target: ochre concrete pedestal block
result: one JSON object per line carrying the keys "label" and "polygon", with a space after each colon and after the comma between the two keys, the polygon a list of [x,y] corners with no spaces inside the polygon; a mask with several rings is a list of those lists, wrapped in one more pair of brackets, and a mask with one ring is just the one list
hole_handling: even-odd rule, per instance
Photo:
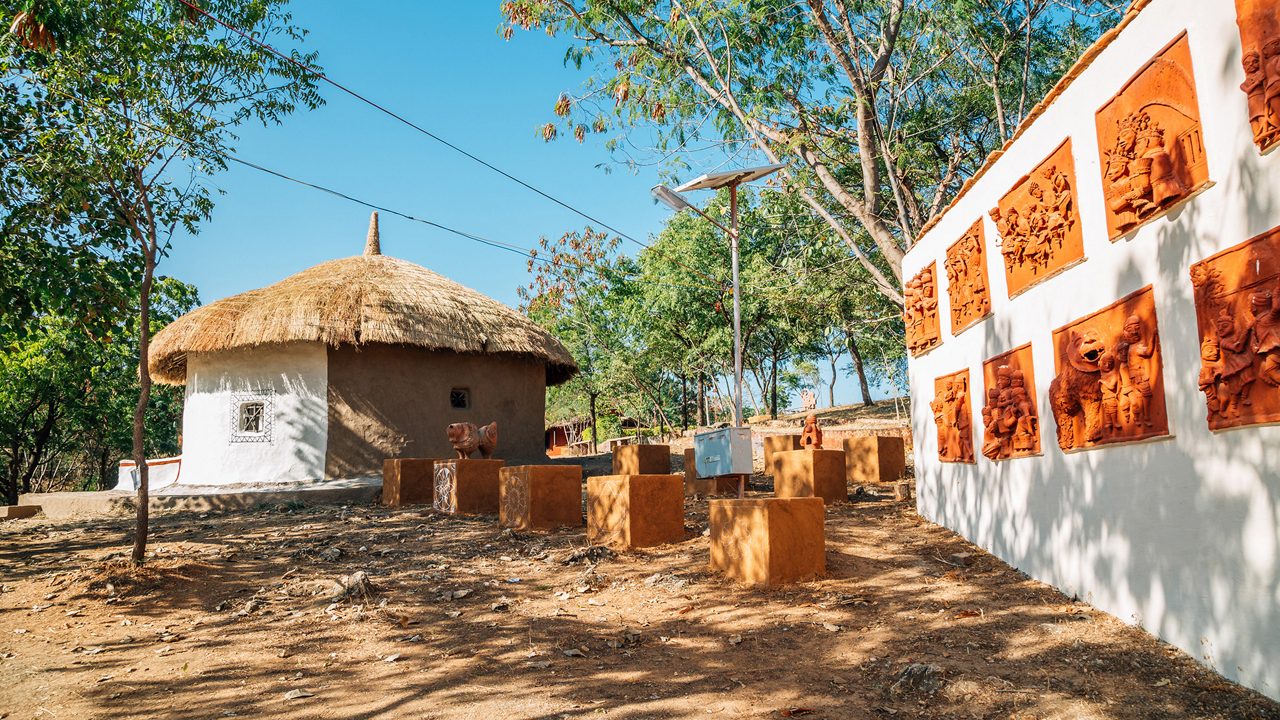
{"label": "ochre concrete pedestal block", "polygon": [[782,498],[818,497],[828,504],[848,501],[848,492],[845,480],[845,459],[843,450],[807,449],[779,452],[774,455],[776,470],[774,479],[775,497]]}
{"label": "ochre concrete pedestal block", "polygon": [[40,513],[43,509],[38,505],[10,505],[8,506],[0,506],[0,521],[30,518]]}
{"label": "ochre concrete pedestal block", "polygon": [[770,476],[775,473],[774,458],[776,453],[800,449],[801,435],[762,435],[764,472]]}
{"label": "ochre concrete pedestal block", "polygon": [[640,548],[682,541],[684,537],[684,514],[683,479],[680,475],[664,474],[618,475],[592,477],[587,479],[587,496],[588,538],[590,542],[620,549]]}
{"label": "ochre concrete pedestal block", "polygon": [[612,474],[617,475],[646,475],[669,474],[671,470],[670,447],[666,445],[625,445],[614,448],[612,456]]}
{"label": "ochre concrete pedestal block", "polygon": [[845,457],[845,470],[847,484],[852,485],[875,483],[892,483],[902,478],[905,472],[905,447],[903,438],[886,436],[847,437],[843,442]]}
{"label": "ochre concrete pedestal block", "polygon": [[481,514],[497,514],[499,510],[499,472],[505,462],[501,460],[483,459],[452,459],[435,461],[434,506],[437,511],[448,513]]}
{"label": "ochre concrete pedestal block", "polygon": [[542,529],[582,525],[582,467],[573,465],[523,465],[500,468],[500,501],[499,518],[501,526],[519,530]]}
{"label": "ochre concrete pedestal block", "polygon": [[684,462],[685,493],[686,497],[707,497],[713,495],[736,494],[738,487],[738,476],[721,476],[701,478],[697,477],[695,450],[691,448],[684,451],[685,463]]}
{"label": "ochre concrete pedestal block", "polygon": [[414,504],[432,504],[434,496],[434,464],[437,459],[415,458],[384,459],[381,503],[386,506],[395,507]]}
{"label": "ochre concrete pedestal block", "polygon": [[825,574],[824,502],[819,498],[775,498],[769,499],[712,500],[709,505],[710,539],[710,567],[729,577],[748,584],[775,585],[811,579]]}

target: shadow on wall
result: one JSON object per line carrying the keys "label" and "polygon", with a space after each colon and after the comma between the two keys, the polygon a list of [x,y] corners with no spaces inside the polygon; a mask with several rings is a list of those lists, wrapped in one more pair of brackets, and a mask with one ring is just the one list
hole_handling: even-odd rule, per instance
{"label": "shadow on wall", "polygon": [[[1244,428],[1216,433],[1208,431],[1204,397],[1196,385],[1201,361],[1194,304],[1187,267],[1221,247],[1234,245],[1268,229],[1262,226],[1279,211],[1257,163],[1242,163],[1219,181],[1228,196],[1250,197],[1248,236],[1204,236],[1207,206],[1202,195],[1158,222],[1156,232],[1118,243],[1150,243],[1159,260],[1154,279],[1131,263],[1116,274],[1112,295],[1119,298],[1154,280],[1171,436],[1144,443],[1097,448],[1067,455],[1060,451],[1048,395],[1053,366],[1036,367],[1043,456],[993,463],[979,456],[973,483],[946,467],[933,475],[941,480],[921,492],[937,492],[938,519],[1023,570],[1105,609],[1133,608],[1129,620],[1178,645],[1213,668],[1277,696],[1275,668],[1280,640],[1280,453],[1274,448],[1275,429]],[[985,333],[984,360],[1028,339],[1013,336],[1007,315],[994,317],[973,331]],[[916,432],[932,432],[932,417],[918,417]],[[1036,346],[1050,341],[1051,328],[1043,328],[1032,339]],[[1251,140],[1242,133],[1236,140],[1253,153]],[[982,443],[980,423],[975,423],[975,443]],[[1098,309],[1081,306],[1076,318]],[[1036,348],[1038,361],[1053,356]],[[1218,233],[1238,233],[1220,224]]]}

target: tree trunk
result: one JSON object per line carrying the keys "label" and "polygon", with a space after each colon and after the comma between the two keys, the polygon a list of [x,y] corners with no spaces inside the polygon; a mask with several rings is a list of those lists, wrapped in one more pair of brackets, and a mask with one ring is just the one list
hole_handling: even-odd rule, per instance
{"label": "tree trunk", "polygon": [[707,426],[706,383],[704,374],[700,371],[698,374],[697,400],[698,404],[697,413],[697,420],[699,428]]}
{"label": "tree trunk", "polygon": [[831,378],[829,384],[829,407],[835,408],[835,388],[837,380],[837,375],[838,353],[834,349],[829,356],[831,372]]}
{"label": "tree trunk", "polygon": [[156,260],[155,251],[156,245],[154,224],[150,223],[148,234],[148,243],[144,250],[144,273],[140,291],[139,364],[140,395],[134,414],[132,445],[133,458],[138,474],[137,503],[137,515],[132,560],[136,565],[144,562],[149,528],[149,474],[145,456],[144,438],[146,409],[149,403],[151,384],[148,362],[150,335],[149,319],[150,309],[149,305]]}
{"label": "tree trunk", "polygon": [[598,437],[597,414],[597,409],[596,404],[598,393],[590,392],[589,397],[590,425],[592,437],[591,440],[592,454],[598,453]]}
{"label": "tree trunk", "polygon": [[864,405],[872,408],[875,404],[872,399],[866,374],[864,364],[853,335],[846,335],[847,344],[859,382],[860,389],[862,396]]}
{"label": "tree trunk", "polygon": [[99,454],[98,490],[102,490],[109,489],[110,478],[108,477],[108,473],[110,465],[110,449],[104,445]]}
{"label": "tree trunk", "polygon": [[770,381],[770,390],[771,394],[770,403],[770,410],[771,418],[776,420],[778,416],[778,383],[779,365],[778,352],[775,350],[772,355],[772,361]]}
{"label": "tree trunk", "polygon": [[687,375],[682,372],[680,376],[681,384],[681,409],[682,431],[687,432],[689,428],[688,395],[688,388]]}

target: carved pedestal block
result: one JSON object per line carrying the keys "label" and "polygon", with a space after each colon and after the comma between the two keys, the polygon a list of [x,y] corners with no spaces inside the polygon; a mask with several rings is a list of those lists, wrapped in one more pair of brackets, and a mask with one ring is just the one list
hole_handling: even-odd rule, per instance
{"label": "carved pedestal block", "polygon": [[775,585],[812,579],[825,574],[824,504],[820,498],[775,498],[771,499],[712,500],[709,509],[710,539],[710,567],[734,579],[748,584]]}
{"label": "carved pedestal block", "polygon": [[801,435],[762,435],[764,472],[768,475],[774,475],[774,455],[778,452],[800,449]]}
{"label": "carved pedestal block", "polygon": [[614,448],[612,456],[612,474],[617,475],[640,475],[669,474],[671,470],[670,447],[666,445],[625,445]]}
{"label": "carved pedestal block", "polygon": [[22,519],[33,517],[42,511],[42,507],[38,505],[9,505],[5,506],[0,506],[0,521]]}
{"label": "carved pedestal block", "polygon": [[779,498],[818,497],[828,504],[848,501],[848,492],[845,480],[845,459],[843,450],[805,449],[780,452],[775,455],[777,472],[774,478],[775,496]]}
{"label": "carved pedestal block", "polygon": [[957,335],[991,313],[991,303],[987,272],[986,253],[982,220],[977,220],[963,237],[948,248],[944,265],[948,281],[948,294],[951,318],[951,333]]}
{"label": "carved pedestal block", "polygon": [[1119,93],[1096,113],[1096,121],[1109,237],[1114,240],[1158,217],[1206,185],[1209,179],[1188,40],[1185,31],[1135,74]]}
{"label": "carved pedestal block", "polygon": [[587,481],[587,496],[588,538],[591,543],[607,545],[616,549],[640,548],[682,541],[684,537],[684,512],[683,479],[680,475],[662,474],[622,475],[590,477]]}
{"label": "carved pedestal block", "polygon": [[[969,371],[966,369],[953,374],[940,377],[935,380],[935,396],[930,404],[936,424],[939,459],[944,462],[974,463],[972,413],[970,406],[970,390]],[[905,458],[902,467],[897,468],[899,474],[883,479],[889,481],[898,479],[905,468]],[[898,454],[904,457],[904,452],[899,439]]]}
{"label": "carved pedestal block", "polygon": [[1192,266],[1190,271],[1194,293],[1200,342],[1201,366],[1197,384],[1205,396],[1209,427],[1214,430],[1250,425],[1280,422],[1280,227],[1214,255]]}
{"label": "carved pedestal block", "polygon": [[696,452],[692,447],[684,451],[685,465],[684,463],[685,493],[686,497],[708,497],[714,495],[736,494],[739,483],[739,476],[730,475],[713,477],[699,478],[696,471]]}
{"label": "carved pedestal block", "polygon": [[505,462],[501,460],[477,459],[435,460],[434,506],[437,511],[448,513],[479,514],[496,514],[499,510],[499,472]]}
{"label": "carved pedestal block", "polygon": [[[905,447],[903,438],[892,436],[847,437],[843,442],[846,484],[848,486],[876,483],[891,483],[901,478],[905,472]],[[972,442],[970,438],[970,453],[972,453]]]}
{"label": "carved pedestal block", "polygon": [[985,399],[981,415],[984,430],[982,454],[993,461],[1040,454],[1040,425],[1036,401],[1031,344],[1029,343],[985,361],[983,368]]}
{"label": "carved pedestal block", "polygon": [[1120,442],[1131,442],[1168,434],[1168,429],[1159,338],[1152,287],[1148,286],[1101,310],[1056,330],[1053,335],[1056,375],[1049,387],[1050,403],[1058,429],[1058,442],[1061,449],[1067,451]]}
{"label": "carved pedestal block", "polygon": [[432,504],[434,497],[434,464],[438,460],[425,458],[396,458],[384,460],[381,502],[384,506],[395,507],[416,504]]}
{"label": "carved pedestal block", "polygon": [[500,468],[500,497],[499,520],[501,526],[519,530],[542,529],[582,525],[582,467],[574,465],[523,465]]}
{"label": "carved pedestal block", "polygon": [[1274,148],[1280,140],[1280,96],[1276,92],[1277,78],[1280,78],[1280,6],[1273,0],[1235,0],[1243,51],[1241,57],[1245,78],[1241,86],[1248,109],[1250,128],[1255,143],[1261,151],[1266,152]]}
{"label": "carved pedestal block", "polygon": [[923,269],[905,284],[904,321],[908,348],[913,356],[918,356],[937,346],[941,341],[938,311],[938,293],[936,277],[936,261]]}

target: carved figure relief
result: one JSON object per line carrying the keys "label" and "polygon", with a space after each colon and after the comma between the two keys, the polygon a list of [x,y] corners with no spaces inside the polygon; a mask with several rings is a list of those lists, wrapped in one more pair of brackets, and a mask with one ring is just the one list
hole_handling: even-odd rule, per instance
{"label": "carved figure relief", "polygon": [[918,356],[938,345],[940,341],[940,329],[938,315],[938,296],[936,284],[936,263],[931,263],[905,284],[905,297],[904,318],[908,348],[913,356]]}
{"label": "carved figure relief", "polygon": [[482,427],[477,427],[474,423],[466,422],[448,424],[446,430],[449,441],[457,453],[459,459],[466,459],[479,449],[482,458],[487,459],[492,457],[496,448],[497,440],[497,423],[493,422]]}
{"label": "carved figure relief", "polygon": [[800,444],[802,449],[822,449],[823,445],[823,436],[822,431],[817,422],[815,414],[808,414],[803,427]]}
{"label": "carved figure relief", "polygon": [[1251,129],[1255,143],[1264,153],[1274,147],[1280,139],[1280,7],[1272,0],[1236,0],[1237,18],[1243,47],[1242,58],[1245,80],[1240,86],[1246,97]]}
{"label": "carved figure relief", "polygon": [[1031,345],[1027,344],[986,361],[983,368],[985,392],[985,401],[982,411],[984,434],[982,454],[993,461],[1040,454],[1040,430],[1035,398]]}
{"label": "carved figure relief", "polygon": [[456,477],[456,465],[452,463],[441,463],[437,462],[434,466],[434,494],[433,505],[436,510],[446,513],[453,513],[457,510],[455,493]]}
{"label": "carved figure relief", "polygon": [[982,221],[978,219],[961,239],[948,248],[944,267],[948,280],[948,290],[950,305],[952,334],[957,335],[990,313],[991,309]]}
{"label": "carved figure relief", "polygon": [[1022,177],[990,212],[999,234],[1001,254],[1004,260],[1009,297],[1014,296],[1083,260],[1083,237],[1075,193],[1075,172],[1070,139],[1067,139],[1029,175]]}
{"label": "carved figure relief", "polygon": [[1054,336],[1056,375],[1049,387],[1050,404],[1058,429],[1058,444],[1062,450],[1069,451],[1114,443],[1136,441],[1169,434],[1162,375],[1162,362],[1152,286],[1148,286],[1092,314],[1056,330]]}
{"label": "carved figure relief", "polygon": [[1280,421],[1280,227],[1207,258],[1191,267],[1200,343],[1201,367],[1198,384],[1206,399],[1209,427],[1214,430]]}
{"label": "carved figure relief", "polygon": [[1208,168],[1202,140],[1197,98],[1187,37],[1185,32],[1137,73],[1096,115],[1109,237],[1115,240],[1160,215],[1208,183]]}
{"label": "carved figure relief", "polygon": [[935,382],[935,396],[930,405],[933,412],[937,429],[939,459],[944,462],[975,463],[973,445],[970,400],[970,384],[969,373],[967,369],[953,374],[937,378]]}

